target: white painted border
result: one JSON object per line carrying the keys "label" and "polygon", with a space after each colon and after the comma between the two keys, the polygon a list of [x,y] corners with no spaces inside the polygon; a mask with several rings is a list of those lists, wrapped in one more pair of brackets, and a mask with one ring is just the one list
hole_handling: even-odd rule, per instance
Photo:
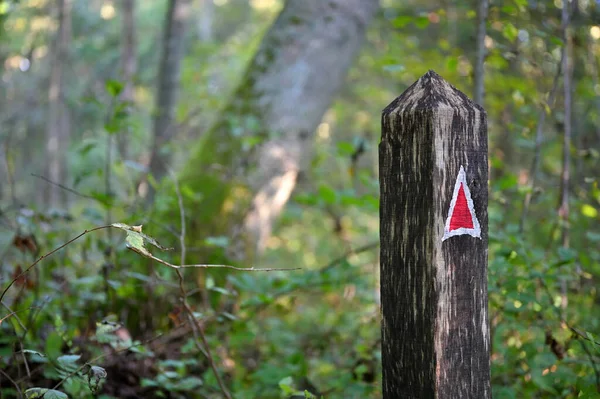
{"label": "white painted border", "polygon": [[[456,181],[447,219],[446,220],[444,231],[443,241],[453,236],[463,235],[467,234],[481,239],[481,230],[479,222],[476,216],[473,203],[468,185],[467,186],[466,175],[463,166],[461,165]],[[450,226],[451,218],[453,214],[457,199],[457,198],[461,183],[463,184],[465,196],[466,198],[469,210],[472,216],[472,220],[473,228],[465,228],[463,227],[450,231]]]}

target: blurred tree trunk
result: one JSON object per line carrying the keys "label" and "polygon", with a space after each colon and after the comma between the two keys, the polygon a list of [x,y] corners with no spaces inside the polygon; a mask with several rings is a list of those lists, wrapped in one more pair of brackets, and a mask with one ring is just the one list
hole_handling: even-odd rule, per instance
{"label": "blurred tree trunk", "polygon": [[[163,146],[173,127],[174,115],[180,80],[180,66],[184,51],[184,39],[187,20],[190,13],[190,0],[169,0],[167,13],[165,22],[161,56],[158,79],[158,84],[155,103],[155,111],[153,129],[153,140],[150,164],[150,172],[157,181],[167,173],[169,158],[164,152]],[[149,200],[153,198],[153,188],[149,187]]]}
{"label": "blurred tree trunk", "polygon": [[210,235],[224,235],[232,238],[237,245],[229,245],[228,259],[252,259],[254,254],[264,249],[274,222],[288,200],[295,186],[298,173],[311,157],[314,132],[338,91],[363,41],[367,27],[378,7],[378,0],[288,0],[284,8],[264,38],[240,85],[212,128],[202,136],[181,174],[182,183],[203,196],[201,200],[186,197],[186,209],[193,213],[190,236],[196,241]]}
{"label": "blurred tree trunk", "polygon": [[[135,0],[121,0],[122,18],[122,28],[123,40],[121,46],[121,57],[122,77],[124,85],[123,91],[121,95],[121,100],[128,103],[132,104],[134,100],[134,93],[133,76],[135,75],[137,67],[135,24]],[[121,157],[128,158],[128,140],[129,142],[128,131],[121,133],[118,137],[118,144]]]}
{"label": "blurred tree trunk", "polygon": [[[71,0],[57,0],[58,16],[58,30],[54,41],[51,62],[48,100],[48,120],[46,134],[46,172],[49,179],[56,183],[65,184],[67,177],[67,152],[70,136],[70,120],[69,110],[65,100],[64,79],[66,66],[69,65],[68,58],[71,33]],[[45,185],[44,200],[46,205],[51,207],[66,206],[67,202],[67,192],[54,184]]]}
{"label": "blurred tree trunk", "polygon": [[484,105],[484,96],[485,88],[484,77],[485,71],[484,66],[486,51],[485,43],[486,33],[486,27],[488,14],[489,0],[479,0],[477,18],[477,36],[476,49],[475,76],[474,99],[476,103],[482,106]]}
{"label": "blurred tree trunk", "polygon": [[202,42],[211,42],[213,38],[213,31],[214,9],[214,0],[200,0],[200,11],[198,27],[198,33],[199,37]]}

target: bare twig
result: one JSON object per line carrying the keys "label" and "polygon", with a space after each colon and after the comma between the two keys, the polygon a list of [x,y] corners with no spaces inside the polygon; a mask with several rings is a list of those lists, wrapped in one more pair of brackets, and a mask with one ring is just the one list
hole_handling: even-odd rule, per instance
{"label": "bare twig", "polygon": [[40,307],[34,306],[30,307],[26,309],[16,310],[18,311],[13,311],[3,302],[1,302],[2,306],[4,306],[10,313],[0,319],[0,325],[7,319],[11,317],[11,316],[15,316],[16,319],[19,325],[23,330],[27,331],[27,329],[20,319],[16,314],[22,312],[34,309],[38,309]]}
{"label": "bare twig", "polygon": [[94,197],[89,195],[83,194],[71,188],[65,186],[59,183],[55,182],[51,180],[46,177],[32,173],[30,175],[38,178],[43,180],[52,185],[54,185],[70,193],[80,197],[83,198],[90,199],[102,203],[102,201],[97,198]]}
{"label": "bare twig", "polygon": [[129,249],[143,256],[154,260],[164,265],[174,269],[193,268],[224,268],[236,270],[240,271],[257,272],[284,271],[288,271],[301,270],[301,268],[254,268],[256,267],[245,268],[222,264],[199,264],[179,265],[175,265],[156,257],[149,253],[145,253],[132,246],[128,246]]}
{"label": "bare twig", "polygon": [[[191,321],[193,322],[196,328],[192,330],[196,336],[197,333],[202,343],[203,347],[198,344],[198,337],[195,337],[198,348],[205,355],[209,362],[212,370],[215,376],[219,386],[225,398],[230,399],[232,398],[221,377],[211,352],[210,347],[202,326],[194,314],[187,300],[188,295],[185,289],[183,277],[179,268],[175,268],[179,279],[181,296],[181,300]],[[174,183],[179,206],[181,225],[180,239],[181,249],[181,253],[180,260],[183,266],[185,260],[186,253],[185,238],[186,225],[185,220],[185,210],[178,182],[175,176],[171,173]]]}
{"label": "bare twig", "polygon": [[372,242],[362,246],[355,249],[351,249],[339,257],[333,260],[325,266],[317,270],[319,273],[323,273],[331,269],[352,255],[361,254],[359,253],[365,252],[378,247],[379,245],[379,241],[375,241],[377,242]]}
{"label": "bare twig", "polygon": [[575,334],[583,339],[588,341],[598,346],[600,346],[600,342],[593,340],[588,337],[576,328],[572,327],[567,324],[568,328]]}
{"label": "bare twig", "polygon": [[99,230],[114,227],[109,225],[106,225],[84,230],[84,231],[80,234],[61,245],[50,252],[45,254],[41,256],[21,273],[17,276],[12,279],[12,280],[4,290],[0,296],[0,303],[4,297],[6,293],[14,283],[26,274],[35,266],[42,260],[60,250],[83,236],[91,232]]}
{"label": "bare twig", "polygon": [[21,398],[25,397],[24,396],[18,384],[5,372],[1,369],[0,370],[0,374],[1,374],[9,380],[15,387]]}
{"label": "bare twig", "polygon": [[[38,309],[40,307],[33,306],[26,309],[22,309],[17,311],[12,311],[9,306],[2,302],[2,304],[10,313],[0,319],[0,324],[7,319],[13,315],[17,321],[19,325],[23,330],[22,334],[17,338],[20,346],[22,359],[26,369],[27,375],[29,378],[31,375],[31,371],[24,351],[23,340],[28,330],[25,326],[21,320],[17,315],[17,313],[34,309]],[[15,328],[15,334],[19,335],[18,333]]]}
{"label": "bare twig", "polygon": [[582,347],[582,348],[586,354],[594,371],[596,380],[596,388],[599,393],[600,391],[600,372],[598,368],[597,364],[592,354],[586,344],[585,341],[579,340],[578,341]]}

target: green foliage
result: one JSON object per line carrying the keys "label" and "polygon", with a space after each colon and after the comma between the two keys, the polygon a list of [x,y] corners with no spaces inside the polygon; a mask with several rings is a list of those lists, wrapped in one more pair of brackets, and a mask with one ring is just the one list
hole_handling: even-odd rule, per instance
{"label": "green foliage", "polygon": [[65,393],[55,390],[40,388],[31,388],[25,391],[25,397],[28,399],[38,399],[42,398],[47,399],[66,399],[69,397]]}
{"label": "green foliage", "polygon": [[[230,170],[244,167],[271,133],[261,131],[261,116],[252,105],[254,71],[243,72],[282,2],[271,8],[248,8],[263,2],[219,2],[214,11],[214,36],[211,42],[199,42],[195,28],[187,32],[174,133],[163,148],[172,154],[172,169],[180,172],[180,199],[170,178],[159,184],[146,175],[150,148],[157,68],[157,27],[163,23],[166,2],[136,1],[137,70],[133,80],[133,102],[122,100],[127,86],[120,69],[121,30],[119,2],[72,2],[72,33],[64,96],[71,120],[67,181],[55,182],[71,189],[68,207],[49,210],[42,197],[47,183],[29,174],[45,175],[48,80],[57,16],[48,12],[48,1],[0,1],[0,126],[2,187],[0,201],[0,284],[2,288],[35,260],[90,226],[111,225],[115,228],[90,233],[43,260],[7,292],[0,317],[0,368],[19,385],[15,387],[1,375],[0,396],[36,398],[119,398],[132,388],[139,397],[222,398],[205,346],[181,301],[183,286],[192,316],[199,320],[216,367],[234,398],[381,398],[380,319],[378,301],[378,150],[381,109],[431,67],[467,94],[472,92],[475,54],[475,2],[384,1],[358,60],[348,74],[347,83],[316,132],[314,152],[306,155],[307,165],[256,267],[302,267],[299,272],[229,273],[182,270],[182,283],[176,271],[151,260],[150,247],[166,250],[153,237],[178,250],[162,254],[172,264],[226,262],[236,255],[241,239],[230,231],[232,218],[242,218],[252,200],[251,182],[242,181]],[[489,284],[493,397],[498,398],[598,398],[599,340],[600,227],[598,68],[598,4],[580,1],[571,25],[574,70],[573,105],[574,135],[571,150],[569,245],[562,245],[558,210],[564,124],[562,78],[555,104],[546,104],[561,57],[560,3],[519,0],[506,3],[491,2],[487,26],[485,76],[490,139]],[[531,165],[536,149],[536,132],[540,113],[545,112],[539,170],[532,186]],[[148,207],[141,195],[148,183],[161,189],[153,207]],[[180,200],[184,205],[186,259],[182,259]],[[521,230],[523,205],[530,194],[531,204]],[[146,235],[139,226],[117,223],[119,219],[145,225]],[[241,100],[231,106],[231,93]],[[244,78],[249,84],[234,90]]]}

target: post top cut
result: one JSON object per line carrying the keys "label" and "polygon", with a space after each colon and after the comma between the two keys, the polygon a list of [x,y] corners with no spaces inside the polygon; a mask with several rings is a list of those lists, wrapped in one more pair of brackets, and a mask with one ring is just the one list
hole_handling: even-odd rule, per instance
{"label": "post top cut", "polygon": [[450,110],[467,111],[476,110],[484,114],[483,108],[471,100],[463,93],[445,80],[432,70],[429,70],[383,110],[383,115],[405,113],[420,110]]}

